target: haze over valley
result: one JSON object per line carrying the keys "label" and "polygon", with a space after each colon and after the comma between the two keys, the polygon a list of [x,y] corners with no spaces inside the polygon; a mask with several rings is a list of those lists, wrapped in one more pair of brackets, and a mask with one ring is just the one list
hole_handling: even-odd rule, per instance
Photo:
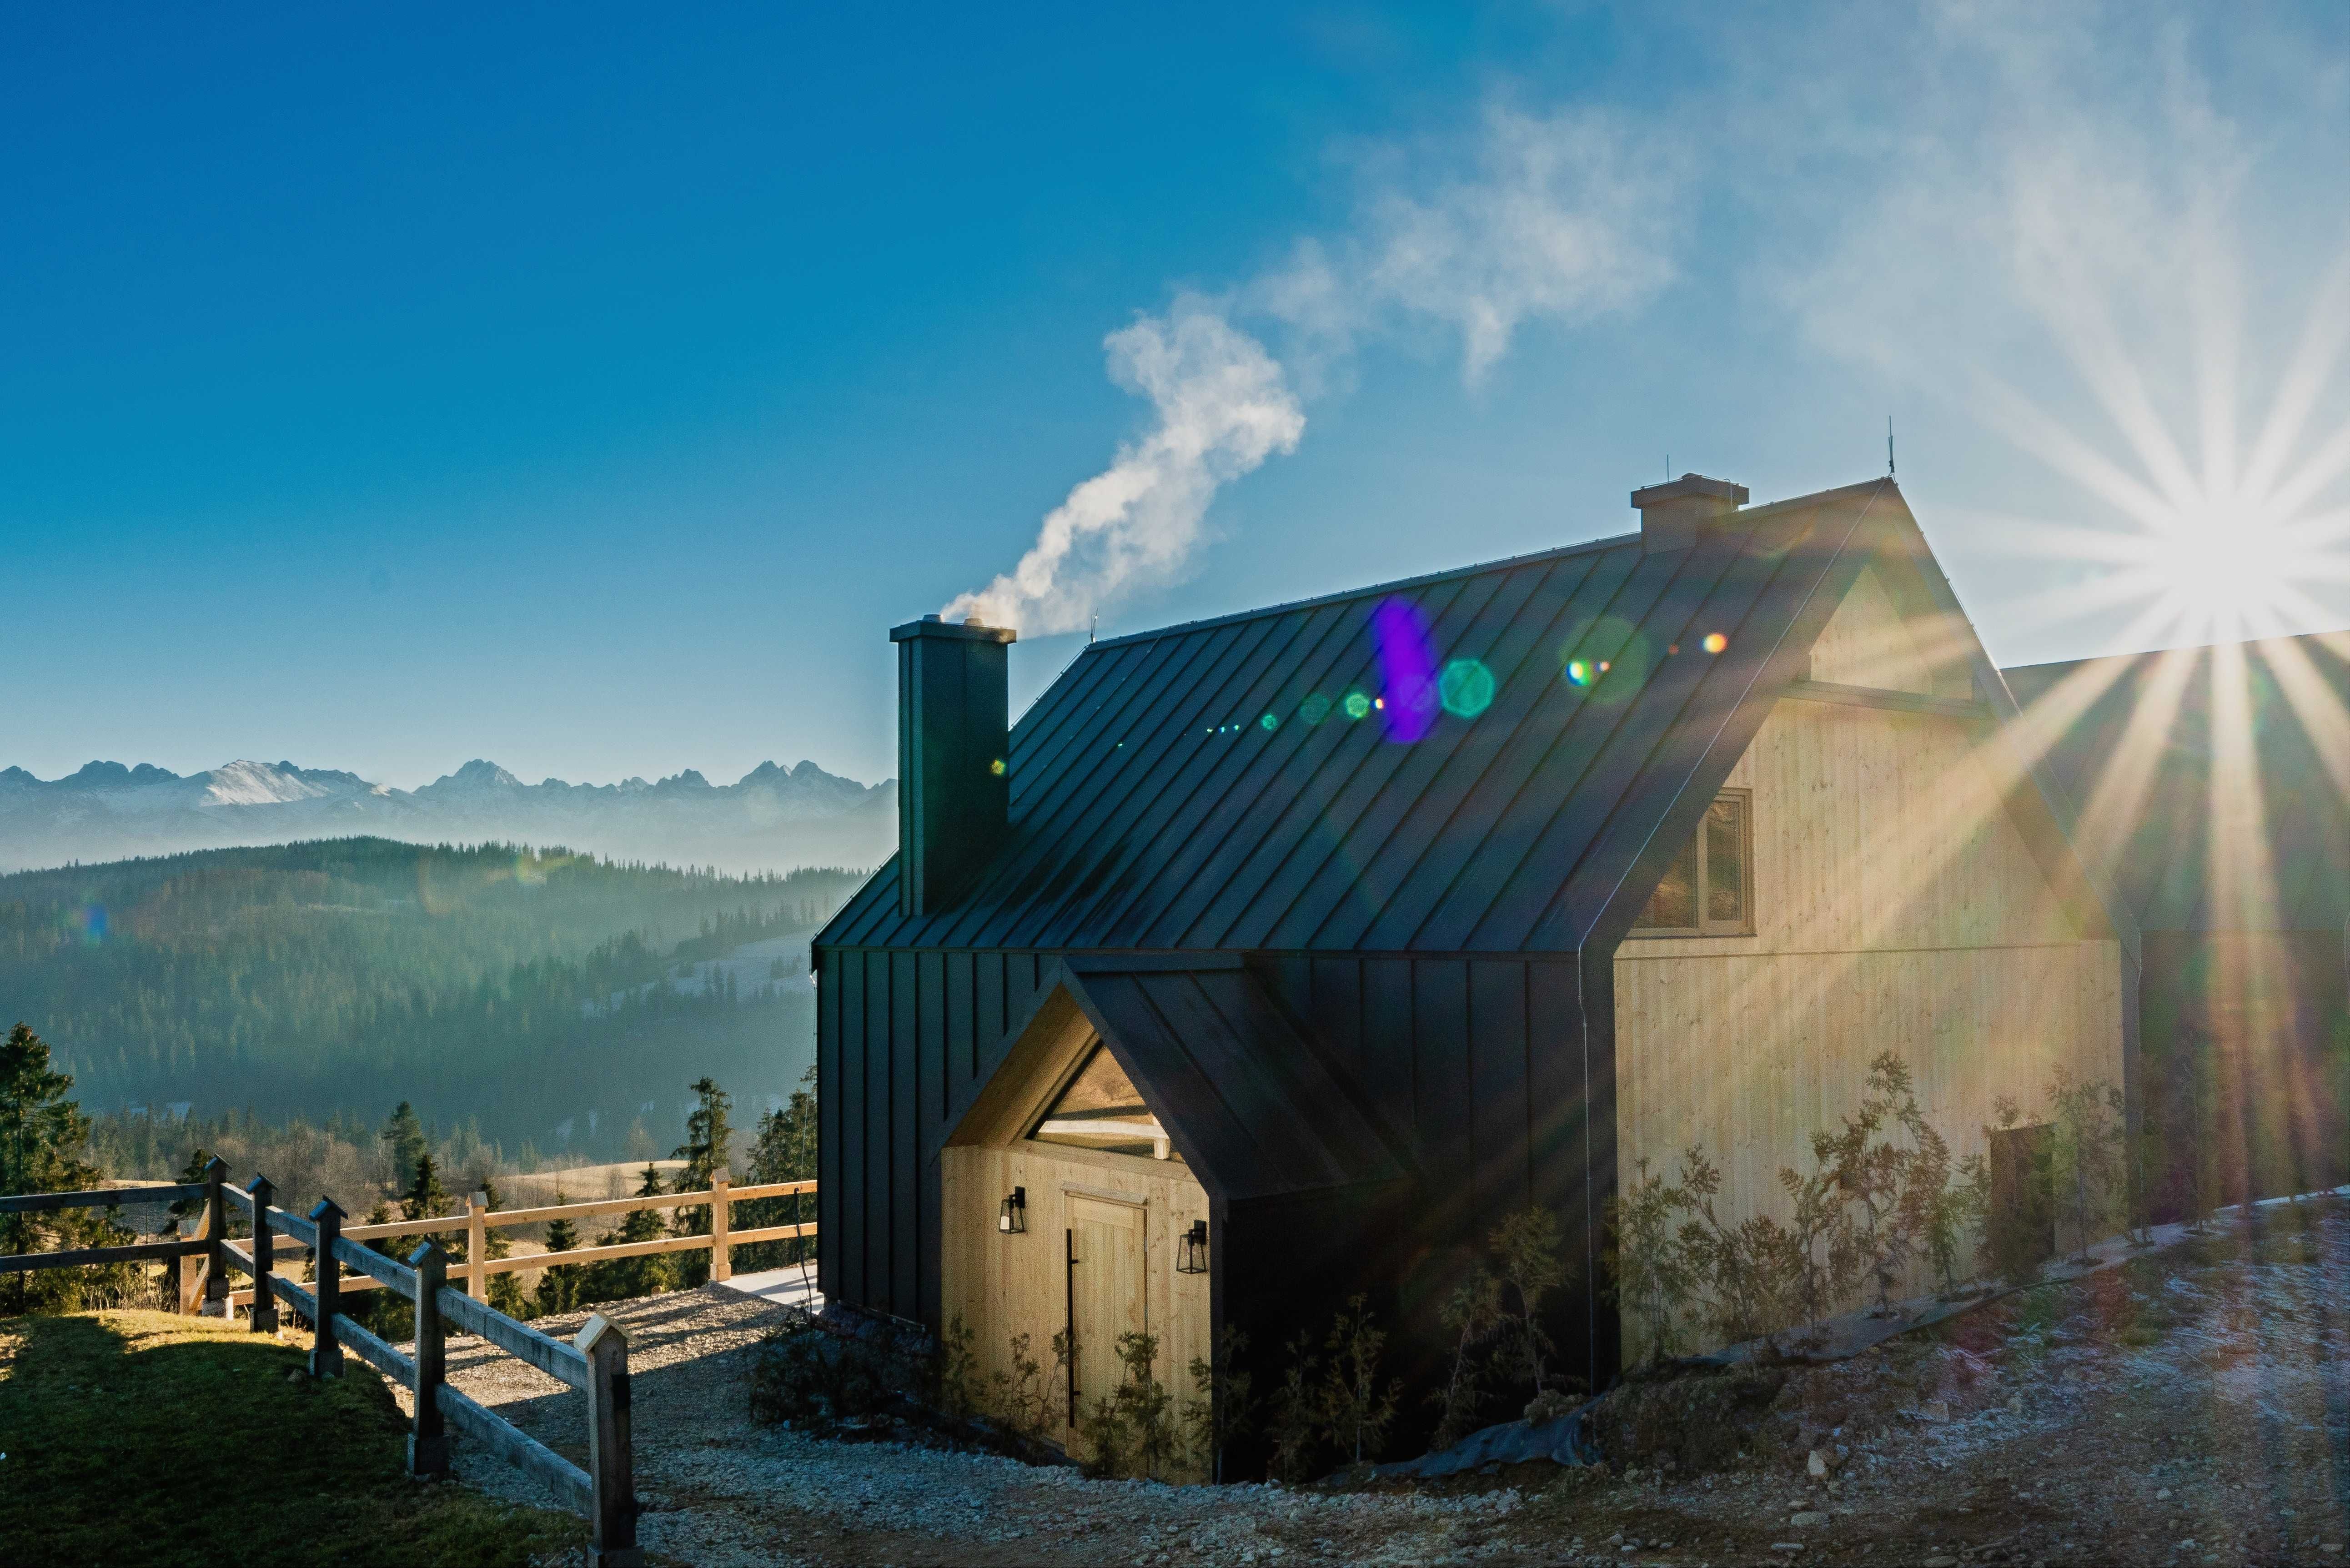
{"label": "haze over valley", "polygon": [[896,832],[894,781],[869,785],[828,773],[808,760],[788,769],[765,762],[732,784],[713,784],[691,769],[651,783],[636,776],[612,785],[573,784],[552,778],[529,785],[490,761],[477,759],[411,792],[372,783],[351,772],[242,760],[186,776],[151,765],[94,761],[71,774],[46,781],[17,766],[0,768],[0,872],[359,835],[420,844],[508,843],[561,846],[612,860],[704,867],[740,873],[791,870],[805,866],[872,867],[892,852]]}

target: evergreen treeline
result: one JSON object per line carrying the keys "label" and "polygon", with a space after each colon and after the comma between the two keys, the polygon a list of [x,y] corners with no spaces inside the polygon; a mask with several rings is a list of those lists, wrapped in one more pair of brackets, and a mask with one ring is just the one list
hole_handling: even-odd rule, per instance
{"label": "evergreen treeline", "polygon": [[[621,1154],[631,1125],[678,1126],[681,1081],[702,1074],[723,1078],[760,1104],[786,1096],[813,1054],[813,1000],[806,987],[804,939],[856,888],[861,874],[831,868],[750,877],[608,862],[552,848],[427,846],[358,838],[202,853],[0,876],[0,1017],[33,1025],[94,1109],[145,1108],[158,1121],[181,1101],[213,1116],[234,1106],[269,1119],[380,1116],[382,1106],[406,1100],[446,1127],[475,1121],[489,1138],[577,1158]],[[714,961],[757,942],[776,942],[777,955],[745,968]]]}

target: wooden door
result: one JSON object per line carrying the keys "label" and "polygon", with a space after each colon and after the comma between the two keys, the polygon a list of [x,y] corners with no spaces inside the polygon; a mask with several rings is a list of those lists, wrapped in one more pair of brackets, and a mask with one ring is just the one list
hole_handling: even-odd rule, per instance
{"label": "wooden door", "polygon": [[1068,1311],[1076,1345],[1071,1374],[1072,1427],[1079,1425],[1097,1401],[1110,1397],[1123,1375],[1116,1352],[1120,1334],[1146,1332],[1145,1288],[1146,1211],[1141,1208],[1071,1195],[1071,1224],[1067,1232],[1069,1280]]}

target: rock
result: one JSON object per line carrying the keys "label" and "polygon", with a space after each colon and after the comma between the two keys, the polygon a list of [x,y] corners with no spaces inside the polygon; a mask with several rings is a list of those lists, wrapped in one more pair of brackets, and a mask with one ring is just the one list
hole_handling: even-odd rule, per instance
{"label": "rock", "polygon": [[1823,1479],[1828,1474],[1830,1467],[1819,1449],[1814,1449],[1809,1453],[1806,1463],[1807,1473],[1814,1479]]}
{"label": "rock", "polygon": [[1829,1516],[1822,1511],[1808,1510],[1793,1514],[1788,1521],[1791,1526],[1796,1528],[1815,1528],[1825,1525],[1829,1520]]}
{"label": "rock", "polygon": [[1941,1400],[1930,1400],[1922,1405],[1921,1414],[1927,1422],[1938,1424],[1947,1423],[1951,1417],[1948,1402]]}
{"label": "rock", "polygon": [[2158,1489],[2156,1494],[2156,1501],[2168,1501],[2173,1494],[2168,1488]]}
{"label": "rock", "polygon": [[1941,1554],[1924,1559],[1923,1568],[1956,1568],[1960,1561],[1955,1555]]}

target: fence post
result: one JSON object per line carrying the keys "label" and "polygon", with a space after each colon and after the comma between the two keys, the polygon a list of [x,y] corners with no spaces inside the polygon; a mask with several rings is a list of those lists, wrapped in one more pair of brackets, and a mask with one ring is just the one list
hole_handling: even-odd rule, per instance
{"label": "fence post", "polygon": [[573,1342],[588,1359],[588,1470],[592,1483],[591,1532],[588,1558],[588,1568],[641,1568],[644,1560],[637,1543],[637,1506],[633,1492],[629,1377],[627,1366],[627,1339],[621,1329],[598,1314],[585,1325]]}
{"label": "fence post", "polygon": [[729,1240],[731,1222],[730,1172],[722,1165],[713,1171],[712,1180],[713,1200],[711,1208],[712,1244],[710,1277],[714,1282],[731,1280],[731,1245]]}
{"label": "fence post", "polygon": [[253,1203],[254,1219],[251,1241],[254,1267],[254,1301],[251,1313],[251,1331],[257,1334],[275,1334],[278,1326],[277,1303],[270,1283],[275,1263],[274,1240],[267,1213],[274,1200],[274,1185],[257,1172],[246,1188]]}
{"label": "fence post", "polygon": [[207,1254],[207,1272],[204,1288],[204,1307],[208,1309],[216,1304],[224,1319],[230,1314],[226,1301],[232,1288],[225,1249],[226,1231],[225,1200],[222,1192],[228,1168],[224,1160],[216,1155],[206,1166],[203,1179],[206,1189],[204,1214],[205,1234],[210,1243]]}
{"label": "fence post", "polygon": [[313,1290],[317,1310],[314,1345],[309,1360],[309,1374],[315,1378],[340,1376],[343,1366],[343,1352],[336,1334],[333,1319],[339,1309],[339,1263],[334,1253],[345,1213],[330,1199],[322,1198],[308,1215],[316,1230],[317,1242]]}
{"label": "fence post", "polygon": [[[206,1276],[206,1260],[199,1254],[188,1253],[176,1260],[178,1293],[177,1311],[183,1315],[196,1315],[203,1297]],[[201,1210],[193,1218],[192,1228],[185,1240],[203,1241],[208,1238],[208,1216]]]}
{"label": "fence post", "polygon": [[438,1295],[445,1282],[446,1258],[441,1248],[428,1238],[407,1260],[414,1274],[414,1423],[410,1443],[410,1473],[420,1476],[444,1474],[448,1469],[448,1443],[436,1394],[445,1378],[445,1349]]}
{"label": "fence post", "polygon": [[487,1197],[485,1192],[478,1190],[469,1195],[467,1206],[467,1264],[466,1294],[475,1301],[486,1301],[486,1230]]}

